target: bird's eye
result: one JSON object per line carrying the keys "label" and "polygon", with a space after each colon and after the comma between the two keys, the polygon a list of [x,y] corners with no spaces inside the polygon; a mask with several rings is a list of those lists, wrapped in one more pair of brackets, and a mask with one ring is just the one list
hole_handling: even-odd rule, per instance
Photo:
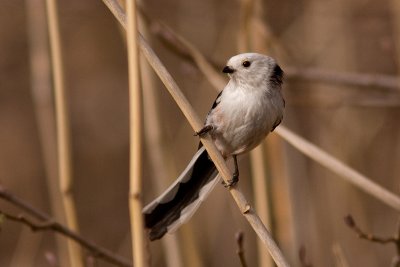
{"label": "bird's eye", "polygon": [[250,62],[246,60],[247,61],[243,61],[242,65],[247,68],[248,67],[252,64]]}

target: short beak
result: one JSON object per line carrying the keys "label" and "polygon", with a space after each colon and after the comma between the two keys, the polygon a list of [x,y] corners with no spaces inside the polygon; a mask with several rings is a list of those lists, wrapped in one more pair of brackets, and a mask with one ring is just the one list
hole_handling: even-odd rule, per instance
{"label": "short beak", "polygon": [[221,71],[224,73],[230,73],[228,74],[234,73],[235,70],[231,67],[229,66],[225,66],[223,70]]}

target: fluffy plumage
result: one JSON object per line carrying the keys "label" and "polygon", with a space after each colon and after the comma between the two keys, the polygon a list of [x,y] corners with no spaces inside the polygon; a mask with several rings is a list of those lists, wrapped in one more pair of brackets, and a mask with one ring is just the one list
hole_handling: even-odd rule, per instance
{"label": "fluffy plumage", "polygon": [[[205,127],[201,134],[208,132],[211,136],[216,146],[225,158],[234,157],[236,164],[236,156],[252,149],[260,143],[268,133],[274,130],[282,120],[285,103],[281,93],[281,87],[283,75],[283,71],[273,58],[255,53],[246,53],[233,56],[228,62],[223,71],[228,74],[230,80],[224,89],[217,97],[205,121]],[[149,238],[153,240],[161,238],[166,232],[172,232],[182,224],[189,220],[199,206],[205,199],[218,181],[217,171],[204,148],[200,146],[199,149],[183,172],[173,184],[159,197],[144,208],[145,224],[149,231]]]}

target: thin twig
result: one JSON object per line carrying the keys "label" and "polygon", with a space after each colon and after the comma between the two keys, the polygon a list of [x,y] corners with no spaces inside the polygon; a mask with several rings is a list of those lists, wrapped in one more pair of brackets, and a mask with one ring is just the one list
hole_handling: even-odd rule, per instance
{"label": "thin twig", "polygon": [[374,182],[369,178],[355,170],[336,158],[312,143],[294,133],[285,127],[281,126],[274,130],[278,134],[289,143],[304,154],[349,182],[353,184],[367,193],[398,211],[400,211],[400,198],[396,195]]}
{"label": "thin twig", "polygon": [[236,251],[240,260],[241,264],[242,267],[246,267],[248,266],[245,259],[243,246],[244,240],[244,235],[242,231],[238,231],[240,232],[236,233],[235,237],[237,245],[237,251]]}
{"label": "thin twig", "polygon": [[[160,78],[175,101],[191,125],[195,132],[199,131],[203,125],[202,121],[195,112],[190,104],[177,85],[173,78],[145,40],[140,35],[139,42],[141,50],[157,74]],[[244,216],[249,222],[257,234],[263,241],[278,266],[289,266],[286,260],[265,226],[243,195],[236,187],[231,187],[229,190],[236,203]],[[232,177],[232,173],[228,168],[225,161],[209,136],[205,136],[201,141],[217,168],[221,176],[226,183]],[[122,26],[126,27],[125,16],[117,16],[117,18],[122,25]],[[107,5],[109,7],[115,7],[116,5],[110,5],[111,0],[103,0]],[[113,14],[121,15],[120,10],[112,10]]]}
{"label": "thin twig", "polygon": [[139,58],[137,37],[138,33],[137,24],[136,0],[129,0],[126,2],[127,18],[127,37],[128,59],[129,72],[130,124],[130,186],[129,199],[130,213],[131,229],[132,251],[134,266],[139,267],[147,266],[147,262],[145,258],[145,250],[144,225],[142,211],[143,206],[141,193],[142,191],[142,164],[141,160],[142,126],[142,98],[140,84],[140,79]]}
{"label": "thin twig", "polygon": [[350,227],[354,232],[356,232],[359,238],[371,241],[372,242],[383,244],[393,243],[395,244],[398,249],[400,245],[400,240],[397,236],[393,237],[381,237],[368,233],[366,233],[360,229],[358,225],[356,224],[354,219],[351,215],[347,215],[344,219],[346,225]]}
{"label": "thin twig", "polygon": [[[39,225],[43,226],[46,225],[56,225],[54,231],[73,240],[78,243],[96,257],[119,266],[128,267],[132,266],[129,261],[98,245],[84,238],[68,228],[57,222],[48,215],[37,209],[24,200],[17,197],[0,185],[0,198],[23,210],[31,216],[41,221]],[[23,218],[27,220],[25,216]]]}
{"label": "thin twig", "polygon": [[298,253],[299,259],[301,266],[302,267],[312,267],[312,264],[307,260],[306,251],[305,247],[303,246],[301,246]]}
{"label": "thin twig", "polygon": [[398,267],[400,264],[400,219],[398,223],[398,227],[396,233],[393,237],[380,237],[373,234],[362,231],[356,223],[354,219],[351,215],[347,215],[344,219],[344,221],[348,227],[349,227],[357,234],[359,238],[367,240],[371,242],[382,244],[388,244],[392,243],[395,245],[397,254],[393,257],[391,265],[393,267]]}
{"label": "thin twig", "polygon": [[[66,95],[64,85],[64,75],[60,36],[58,16],[57,13],[57,4],[56,0],[46,0],[49,35],[51,52],[53,81],[54,83],[56,114],[57,136],[58,162],[59,184],[67,223],[68,227],[78,232],[78,226],[76,214],[75,203],[72,194],[72,170],[70,145],[69,124]],[[68,243],[68,248],[71,264],[74,267],[83,267],[84,265],[81,251],[79,246],[69,240]]]}
{"label": "thin twig", "polygon": [[57,231],[57,225],[56,223],[52,221],[40,222],[34,222],[27,218],[23,215],[20,215],[16,216],[1,210],[0,211],[0,216],[4,216],[7,219],[13,221],[22,223],[30,227],[32,231],[47,230],[52,230]]}

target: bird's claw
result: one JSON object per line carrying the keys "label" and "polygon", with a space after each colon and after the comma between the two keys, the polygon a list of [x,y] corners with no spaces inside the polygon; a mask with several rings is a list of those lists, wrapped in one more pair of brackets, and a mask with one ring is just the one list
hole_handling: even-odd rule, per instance
{"label": "bird's claw", "polygon": [[203,127],[200,131],[196,132],[195,132],[194,136],[198,136],[202,137],[203,136],[214,128],[213,127],[212,125],[207,125]]}
{"label": "bird's claw", "polygon": [[228,182],[222,181],[222,183],[225,188],[229,188],[235,185],[236,185],[239,180],[239,176],[238,173],[234,173],[232,177],[233,178],[227,181]]}

